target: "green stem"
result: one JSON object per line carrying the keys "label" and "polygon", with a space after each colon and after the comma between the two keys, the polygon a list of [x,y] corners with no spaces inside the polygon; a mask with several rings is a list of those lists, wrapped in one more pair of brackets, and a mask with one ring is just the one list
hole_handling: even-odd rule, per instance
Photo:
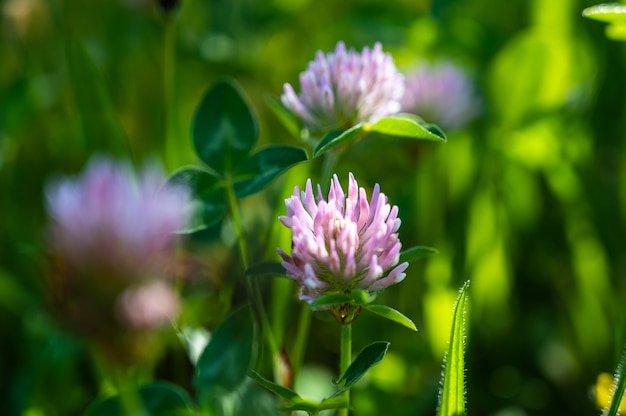
{"label": "green stem", "polygon": [[115,375],[115,382],[118,392],[122,409],[122,414],[127,416],[136,415],[142,415],[144,412],[136,386],[125,374],[122,374],[122,370],[118,370]]}
{"label": "green stem", "polygon": [[[261,332],[265,337],[271,351],[272,357],[276,357],[279,353],[279,349],[276,341],[270,329],[269,321],[262,300],[257,280],[253,280],[251,276],[245,275],[245,282],[249,298],[255,318],[260,326]],[[232,180],[229,176],[225,181],[225,186],[229,209],[237,237],[237,242],[244,270],[248,269],[250,264],[245,235]]]}
{"label": "green stem", "polygon": [[[225,186],[229,208],[229,210],[237,238],[237,242],[244,270],[248,269],[249,265],[249,260],[243,227],[232,180],[230,177],[225,179]],[[246,278],[246,283],[248,286],[248,290],[251,290],[250,278]]]}
{"label": "green stem", "polygon": [[301,312],[297,328],[297,332],[292,353],[292,366],[294,383],[297,378],[302,365],[304,355],[307,343],[312,313],[309,305],[304,301],[301,306]]}
{"label": "green stem", "polygon": [[[341,333],[340,356],[340,376],[344,375],[351,362],[352,336],[352,330],[351,323],[347,323],[342,325]],[[339,409],[338,416],[348,416],[349,414],[350,394],[348,389],[344,394],[346,400],[347,408]]]}

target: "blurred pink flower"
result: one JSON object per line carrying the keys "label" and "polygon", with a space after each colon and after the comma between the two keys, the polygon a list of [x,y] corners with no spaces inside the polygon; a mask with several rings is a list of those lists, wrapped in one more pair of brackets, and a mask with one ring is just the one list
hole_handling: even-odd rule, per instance
{"label": "blurred pink flower", "polygon": [[405,91],[402,100],[402,111],[416,114],[429,122],[437,124],[446,129],[456,130],[462,128],[479,114],[481,104],[470,78],[461,68],[447,61],[423,64],[406,74]]}
{"label": "blurred pink flower", "polygon": [[396,206],[391,207],[376,183],[370,202],[364,188],[359,188],[355,178],[350,173],[347,197],[343,191],[336,175],[332,178],[327,202],[323,197],[318,184],[318,198],[314,197],[310,178],[306,184],[305,191],[301,193],[296,186],[293,196],[286,200],[287,215],[279,218],[283,224],[292,230],[292,256],[278,249],[288,276],[298,283],[302,290],[301,299],[311,302],[323,294],[334,293],[345,293],[355,289],[378,291],[403,280],[408,263],[398,265],[401,246],[397,232],[401,224]]}
{"label": "blurred pink flower", "polygon": [[284,83],[284,92],[281,98],[283,105],[300,118],[305,126],[313,131],[322,131],[349,127],[361,121],[373,121],[384,116],[396,113],[400,110],[400,102],[404,89],[403,75],[398,72],[390,54],[383,52],[381,44],[377,42],[372,49],[365,47],[360,54],[351,49],[347,51],[344,42],[339,42],[334,51],[325,55],[322,51],[317,52],[315,60],[310,62],[306,71],[300,74],[301,94],[296,94],[293,87],[288,83]]}
{"label": "blurred pink flower", "polygon": [[73,178],[61,178],[48,184],[46,191],[47,209],[51,218],[50,235],[52,249],[74,268],[84,272],[93,270],[106,271],[114,276],[126,278],[150,278],[160,275],[171,259],[175,233],[186,224],[188,217],[187,208],[190,196],[186,189],[179,187],[162,187],[165,177],[163,171],[155,164],[146,167],[137,179],[128,163],[114,161],[104,157],[95,157],[88,164],[83,174]]}
{"label": "blurred pink flower", "polygon": [[143,330],[156,328],[171,321],[176,318],[179,308],[178,298],[172,287],[161,281],[156,280],[147,284],[132,286],[126,289],[118,299],[116,307],[119,320],[124,324],[132,329]]}

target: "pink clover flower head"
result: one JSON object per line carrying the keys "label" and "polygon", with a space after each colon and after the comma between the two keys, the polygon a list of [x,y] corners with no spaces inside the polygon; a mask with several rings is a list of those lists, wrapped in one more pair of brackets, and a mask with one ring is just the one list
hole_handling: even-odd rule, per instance
{"label": "pink clover flower head", "polygon": [[315,59],[309,63],[306,71],[299,75],[301,91],[298,95],[289,83],[284,83],[284,92],[281,97],[282,104],[298,117],[308,129],[316,132],[349,127],[359,122],[371,122],[388,115],[394,114],[400,111],[400,101],[404,92],[404,76],[398,71],[390,54],[383,52],[381,43],[376,43],[372,49],[365,47],[360,54],[353,49],[347,50],[344,42],[338,42],[334,51],[324,55],[323,51],[318,51]]}
{"label": "pink clover flower head", "polygon": [[51,218],[50,237],[53,250],[79,271],[104,270],[123,277],[143,278],[158,275],[171,259],[175,233],[187,223],[189,215],[190,192],[186,188],[163,186],[165,178],[163,170],[155,163],[146,166],[136,178],[129,163],[116,161],[100,156],[91,159],[82,174],[76,177],[61,178],[49,183],[45,191],[48,212]]}
{"label": "pink clover flower head", "polygon": [[469,77],[461,68],[449,61],[441,61],[434,63],[425,63],[406,74],[405,91],[401,101],[402,105],[402,111],[415,114],[430,122],[436,123],[445,129],[456,130],[463,128],[478,115],[482,104],[477,96],[473,85]]}
{"label": "pink clover flower head", "polygon": [[280,221],[292,231],[292,255],[278,249],[288,276],[301,286],[301,299],[311,302],[322,295],[332,293],[345,293],[355,289],[363,289],[374,293],[403,280],[409,263],[398,264],[401,245],[398,234],[401,221],[397,216],[399,207],[390,205],[377,183],[368,202],[366,190],[360,187],[350,173],[347,196],[343,191],[336,175],[332,178],[327,200],[324,199],[319,184],[315,198],[310,178],[303,193],[296,187],[293,196],[285,200],[288,215],[279,217]]}

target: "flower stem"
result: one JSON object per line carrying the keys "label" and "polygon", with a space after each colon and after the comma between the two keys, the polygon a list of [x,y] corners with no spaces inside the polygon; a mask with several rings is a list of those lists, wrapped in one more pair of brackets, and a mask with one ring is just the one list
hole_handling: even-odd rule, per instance
{"label": "flower stem", "polygon": [[296,380],[302,365],[305,350],[307,342],[311,319],[312,314],[309,305],[303,302],[302,305],[301,312],[298,324],[297,331],[292,354],[292,361],[293,379]]}
{"label": "flower stem", "polygon": [[[340,358],[340,377],[345,373],[351,362],[352,334],[352,330],[351,323],[342,324],[341,331]],[[347,408],[339,409],[338,416],[348,416],[349,412],[350,396],[349,389],[344,394],[346,400]]]}
{"label": "flower stem", "polygon": [[[254,316],[260,328],[261,332],[265,337],[270,349],[272,357],[276,357],[279,353],[278,345],[270,329],[269,321],[263,304],[259,286],[257,280],[253,280],[248,274],[244,277],[249,300],[252,306]],[[237,242],[244,271],[248,269],[250,263],[247,248],[245,235],[232,180],[229,176],[225,181],[225,187],[228,201],[229,209],[237,237]]]}

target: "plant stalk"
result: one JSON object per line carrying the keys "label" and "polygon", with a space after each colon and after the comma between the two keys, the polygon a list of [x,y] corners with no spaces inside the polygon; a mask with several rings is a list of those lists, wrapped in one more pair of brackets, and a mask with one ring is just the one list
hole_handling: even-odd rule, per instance
{"label": "plant stalk", "polygon": [[[341,331],[340,356],[340,377],[345,373],[349,366],[351,362],[352,336],[352,330],[351,323],[342,324]],[[350,391],[348,389],[344,394],[346,399],[346,403],[348,407],[339,409],[338,416],[349,416],[350,395]]]}

